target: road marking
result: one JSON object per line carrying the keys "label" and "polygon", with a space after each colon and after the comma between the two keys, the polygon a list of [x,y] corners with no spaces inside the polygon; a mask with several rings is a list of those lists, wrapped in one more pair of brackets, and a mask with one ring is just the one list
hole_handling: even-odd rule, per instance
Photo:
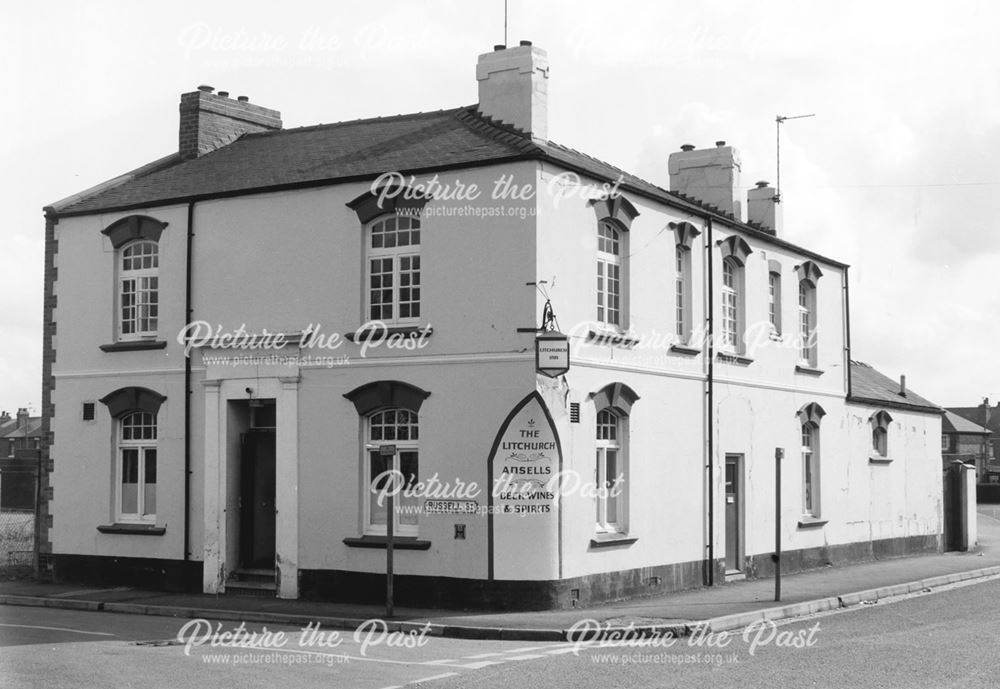
{"label": "road marking", "polygon": [[541,650],[548,648],[550,646],[535,646],[533,647],[526,647],[508,650],[505,654],[518,653],[524,653]]}
{"label": "road marking", "polygon": [[14,624],[0,623],[0,626],[5,627],[14,627],[18,628],[68,632],[89,635],[106,636],[113,637],[117,635],[111,633],[104,633],[68,628],[55,627],[31,625]]}
{"label": "road marking", "polygon": [[484,658],[495,657],[505,655],[502,653],[492,652],[490,653],[485,653],[473,655],[466,656],[463,658],[470,659],[479,659]]}
{"label": "road marking", "polygon": [[458,673],[452,672],[432,676],[414,680],[407,684],[415,684],[432,681],[445,678],[454,676],[458,676]]}
{"label": "road marking", "polygon": [[511,656],[507,657],[507,660],[523,660],[536,659],[546,657],[541,654],[524,654],[526,655]]}
{"label": "road marking", "polygon": [[503,664],[503,661],[482,661],[480,662],[462,664],[461,667],[469,669],[481,669],[488,666],[495,665]]}
{"label": "road marking", "polygon": [[424,661],[424,665],[444,665],[453,664],[457,662],[455,659],[442,659],[440,660],[428,661]]}
{"label": "road marking", "polygon": [[576,652],[578,650],[576,646],[569,646],[571,647],[559,648],[546,651],[547,654],[552,655],[556,655]]}

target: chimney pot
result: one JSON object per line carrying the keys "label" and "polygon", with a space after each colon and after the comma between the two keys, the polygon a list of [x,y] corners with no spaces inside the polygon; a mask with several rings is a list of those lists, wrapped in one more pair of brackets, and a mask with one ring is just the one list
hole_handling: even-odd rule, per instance
{"label": "chimney pot", "polygon": [[906,397],[906,376],[901,374],[900,379],[900,390],[899,395]]}
{"label": "chimney pot", "polygon": [[224,98],[228,98],[229,96],[229,92],[227,91],[219,91],[217,95]]}
{"label": "chimney pot", "polygon": [[691,144],[684,144],[682,145],[681,146],[681,150],[686,152],[695,150],[695,146]]}
{"label": "chimney pot", "polygon": [[726,145],[726,141],[722,140],[720,140],[715,142],[715,145],[720,148],[725,146]]}
{"label": "chimney pot", "polygon": [[506,45],[502,44],[495,44],[493,50],[496,51],[501,51],[506,49]]}
{"label": "chimney pot", "polygon": [[240,102],[245,103],[249,102],[249,98],[246,96],[238,96],[237,99]]}
{"label": "chimney pot", "polygon": [[762,181],[764,180],[756,182],[757,189],[758,188],[766,188],[770,185],[768,181]]}
{"label": "chimney pot", "polygon": [[528,47],[532,46],[532,42],[529,40],[521,40],[520,42],[520,46],[528,46]]}
{"label": "chimney pot", "polygon": [[207,93],[211,93],[214,91],[214,87],[207,85],[199,85],[197,90]]}

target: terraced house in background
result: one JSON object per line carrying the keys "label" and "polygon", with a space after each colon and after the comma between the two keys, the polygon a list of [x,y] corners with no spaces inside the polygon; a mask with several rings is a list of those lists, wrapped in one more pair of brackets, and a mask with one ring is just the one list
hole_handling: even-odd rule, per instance
{"label": "terraced house in background", "polygon": [[[46,208],[46,309],[44,409],[49,475],[49,561],[55,578],[224,593],[262,591],[284,598],[379,599],[389,524],[394,534],[397,599],[404,604],[522,608],[564,607],[770,574],[775,530],[775,451],[784,450],[780,529],[785,570],[941,548],[941,409],[866,365],[851,361],[847,265],[784,240],[775,189],[761,182],[742,198],[739,152],[730,145],[684,146],[665,161],[669,190],[550,140],[547,122],[549,66],[545,51],[525,42],[478,57],[476,106],[284,130],[279,113],[206,86],[181,96],[179,149],[173,154]],[[559,327],[570,337],[571,368],[555,378],[537,373],[534,329],[548,310],[542,279]],[[408,487],[391,512],[371,489],[388,470],[398,472]]]}

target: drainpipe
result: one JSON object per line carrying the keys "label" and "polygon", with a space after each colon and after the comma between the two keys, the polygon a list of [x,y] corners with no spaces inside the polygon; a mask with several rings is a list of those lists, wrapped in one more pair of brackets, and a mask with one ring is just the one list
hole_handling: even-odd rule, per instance
{"label": "drainpipe", "polygon": [[845,366],[847,398],[850,398],[852,394],[851,357],[851,342],[850,319],[849,292],[849,284],[848,267],[844,266],[843,271],[844,314],[845,324],[845,345],[846,359]]}
{"label": "drainpipe", "polygon": [[[191,357],[186,354],[185,359],[184,388],[184,530],[183,557],[185,562],[190,561],[190,508],[191,488],[190,484],[191,468]],[[192,250],[194,234],[193,230],[194,208],[195,202],[189,201],[187,212],[186,262],[185,279],[185,323],[190,323],[192,314]]]}
{"label": "drainpipe", "polygon": [[707,297],[707,355],[708,359],[707,372],[707,407],[708,458],[707,469],[708,493],[708,586],[713,586],[715,561],[714,548],[714,292],[713,225],[711,217],[707,217],[706,233],[707,273],[708,278]]}

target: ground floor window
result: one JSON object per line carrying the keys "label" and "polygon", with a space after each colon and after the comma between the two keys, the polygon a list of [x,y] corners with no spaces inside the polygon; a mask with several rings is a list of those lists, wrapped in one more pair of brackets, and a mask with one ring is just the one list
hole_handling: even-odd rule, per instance
{"label": "ground floor window", "polygon": [[118,475],[117,479],[118,493],[116,516],[119,521],[155,521],[156,509],[157,443],[156,415],[148,412],[132,412],[122,417],[119,422],[118,447]]}
{"label": "ground floor window", "polygon": [[365,470],[363,480],[366,491],[366,534],[386,535],[389,516],[387,500],[391,492],[394,501],[393,530],[396,535],[417,535],[419,501],[415,498],[407,495],[417,483],[419,475],[419,421],[417,412],[399,408],[391,408],[372,413],[367,420],[367,434]]}

